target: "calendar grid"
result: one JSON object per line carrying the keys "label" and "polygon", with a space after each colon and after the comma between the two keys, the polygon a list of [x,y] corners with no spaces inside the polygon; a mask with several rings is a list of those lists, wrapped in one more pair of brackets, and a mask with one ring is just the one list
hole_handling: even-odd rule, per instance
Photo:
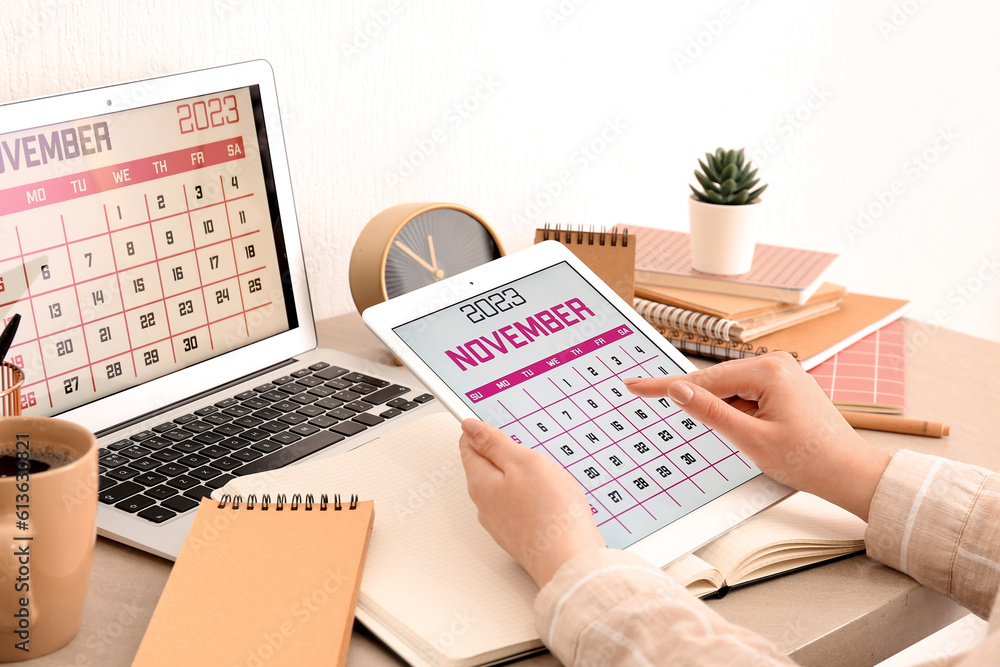
{"label": "calendar grid", "polygon": [[[599,527],[613,523],[629,534],[639,508],[655,522],[659,517],[655,498],[661,497],[678,511],[685,506],[678,497],[689,497],[692,492],[707,500],[706,474],[730,484],[731,479],[721,467],[729,460],[737,460],[749,471],[750,465],[711,430],[701,426],[701,431],[680,409],[663,398],[659,402],[636,396],[628,398],[618,389],[619,403],[608,401],[602,408],[592,397],[589,411],[584,402],[588,396],[602,396],[600,385],[626,377],[666,374],[661,353],[641,360],[632,354],[620,340],[615,345],[599,348],[606,354],[589,361],[590,378],[572,359],[568,364],[530,365],[528,375],[520,371],[506,375],[493,388],[485,385],[473,391],[491,394],[515,391],[529,399],[518,410],[497,395],[496,402],[511,418],[499,428],[521,430],[532,436],[536,444],[530,446],[547,454],[570,472],[581,471],[598,483],[592,486],[580,479],[595,514]],[[547,376],[547,384],[554,393],[544,400],[535,391],[507,381],[519,372],[533,380],[536,374],[567,368],[572,378]],[[579,429],[589,425],[594,428],[588,434],[604,438],[599,442],[583,443]],[[586,349],[587,341],[548,358],[561,360],[567,351]],[[701,469],[688,472],[681,461],[700,461]],[[666,445],[653,436],[651,430],[659,428],[661,441],[665,435],[677,443]],[[613,348],[618,371],[610,365],[606,355]],[[623,510],[615,510],[616,497],[626,502]],[[564,405],[563,422],[555,417],[560,405]],[[658,466],[659,477],[646,470]],[[577,459],[573,450],[574,446],[582,451]],[[623,436],[609,427],[616,424]],[[575,423],[581,414],[585,421]],[[684,493],[685,484],[693,490]],[[676,473],[676,480],[666,479]],[[689,435],[681,432],[696,429]]]}
{"label": "calendar grid", "polygon": [[[97,391],[96,379],[93,372],[92,363],[89,346],[85,336],[84,339],[84,347],[87,359],[86,366],[90,374],[91,382],[93,391]],[[66,248],[68,253],[69,247],[69,238],[66,229],[64,216],[60,214],[60,222]],[[83,318],[83,310],[80,301],[78,292],[74,288],[74,293],[75,301],[82,326]],[[75,272],[72,262],[68,262],[72,281],[74,287],[77,283]]]}

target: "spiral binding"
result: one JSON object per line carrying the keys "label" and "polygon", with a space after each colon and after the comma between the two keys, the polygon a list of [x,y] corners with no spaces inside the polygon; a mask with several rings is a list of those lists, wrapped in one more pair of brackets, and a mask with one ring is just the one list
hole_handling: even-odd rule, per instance
{"label": "spiral binding", "polygon": [[[302,494],[293,494],[290,503],[285,494],[277,494],[276,499],[273,503],[270,494],[263,494],[259,502],[255,493],[247,496],[245,502],[242,495],[223,494],[217,508],[222,509],[229,505],[232,510],[240,510],[241,503],[248,510],[253,510],[258,503],[261,510],[265,511],[273,506],[276,511],[284,511],[286,504],[290,511],[298,511],[300,504],[305,511],[312,511],[317,505],[320,511],[327,511],[331,505],[327,494],[321,494],[317,504],[313,494],[306,494],[303,499]],[[344,509],[340,494],[335,494],[332,505],[334,512]],[[351,494],[348,509],[355,510],[358,506],[359,498],[357,494]]]}
{"label": "spiral binding", "polygon": [[[622,248],[628,246],[628,231],[627,227],[619,231],[615,229],[608,231],[603,227],[599,231],[595,231],[594,226],[590,226],[589,230],[585,230],[583,225],[578,225],[575,230],[576,238],[575,243],[579,245],[585,244],[594,245],[596,240],[598,245],[604,245],[617,246],[620,239]],[[548,223],[544,223],[542,230],[542,240],[556,240],[568,245],[573,243],[574,230],[568,224],[565,230],[561,230],[561,224],[557,224],[553,227]]]}
{"label": "spiral binding", "polygon": [[[680,351],[700,356],[725,359],[742,359],[767,354],[769,350],[766,346],[760,346],[756,348],[750,343],[741,343],[717,339],[707,336],[658,327],[653,327]],[[798,359],[798,354],[794,351],[788,351],[794,358]]]}
{"label": "spiral binding", "polygon": [[740,325],[737,321],[659,303],[636,297],[633,302],[633,307],[642,317],[654,325],[672,328],[724,341],[732,340],[731,329]]}

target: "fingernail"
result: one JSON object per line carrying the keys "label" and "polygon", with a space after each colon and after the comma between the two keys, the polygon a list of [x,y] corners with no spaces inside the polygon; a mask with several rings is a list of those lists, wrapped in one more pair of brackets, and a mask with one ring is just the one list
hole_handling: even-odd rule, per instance
{"label": "fingernail", "polygon": [[694,391],[690,384],[682,381],[677,381],[670,385],[667,391],[668,395],[679,405],[685,405],[690,402],[694,395]]}
{"label": "fingernail", "polygon": [[622,379],[623,384],[627,385],[626,386],[634,384],[642,380],[644,378],[634,377],[632,378],[626,378]]}

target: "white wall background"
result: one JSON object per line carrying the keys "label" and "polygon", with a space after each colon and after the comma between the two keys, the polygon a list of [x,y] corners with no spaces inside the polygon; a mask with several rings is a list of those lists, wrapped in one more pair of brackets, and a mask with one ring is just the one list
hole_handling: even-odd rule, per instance
{"label": "white wall background", "polygon": [[[0,0],[0,101],[263,57],[275,70],[317,318],[353,310],[346,274],[353,240],[371,215],[405,201],[455,201],[476,210],[496,227],[509,251],[529,245],[534,225],[547,221],[607,225],[619,222],[686,230],[686,198],[697,156],[718,146],[748,147],[767,182],[768,223],[763,241],[840,252],[830,277],[855,291],[910,298],[917,318],[1000,341],[1000,203],[997,162],[1000,145],[1000,3],[983,0],[720,0],[689,2],[377,0],[266,2],[262,0],[146,1]],[[560,190],[550,184],[566,169],[572,181]]]}

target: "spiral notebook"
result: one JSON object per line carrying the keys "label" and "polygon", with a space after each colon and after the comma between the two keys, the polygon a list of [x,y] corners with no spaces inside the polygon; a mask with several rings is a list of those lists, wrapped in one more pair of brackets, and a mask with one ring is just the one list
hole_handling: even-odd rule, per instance
{"label": "spiral notebook", "polygon": [[270,667],[315,664],[320,655],[324,664],[344,666],[374,514],[372,501],[341,502],[338,495],[329,503],[327,496],[274,496],[226,497],[222,500],[203,499],[140,645],[133,667],[264,664]]}
{"label": "spiral notebook", "polygon": [[750,343],[740,343],[663,327],[655,327],[667,340],[684,353],[725,360],[756,356],[779,350],[792,353],[806,370],[810,370],[858,340],[900,318],[910,308],[910,301],[851,293],[847,293],[837,311],[761,337]]}
{"label": "spiral notebook", "polygon": [[536,244],[546,240],[556,240],[564,244],[622,298],[628,303],[632,303],[634,296],[636,236],[628,233],[628,228],[624,227],[621,231],[595,231],[593,227],[586,229],[582,226],[572,227],[568,225],[564,228],[558,224],[553,226],[546,222],[543,228],[537,228],[534,241]]}

